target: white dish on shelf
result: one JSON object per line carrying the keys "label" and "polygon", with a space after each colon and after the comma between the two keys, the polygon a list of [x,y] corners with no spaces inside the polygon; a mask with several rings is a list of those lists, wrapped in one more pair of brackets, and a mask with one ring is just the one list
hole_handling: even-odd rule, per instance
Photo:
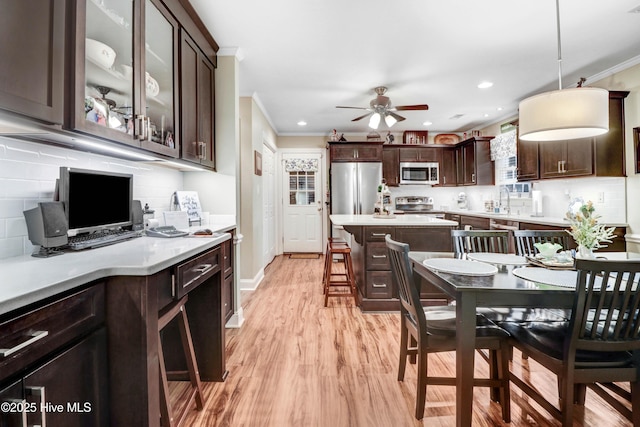
{"label": "white dish on shelf", "polygon": [[564,287],[575,288],[577,277],[577,271],[573,270],[552,270],[540,267],[524,267],[512,270],[514,275],[525,280],[550,285]]}
{"label": "white dish on shelf", "polygon": [[87,59],[99,66],[106,69],[110,69],[115,61],[116,57],[116,52],[109,46],[99,41],[93,39],[87,38],[85,45],[85,52]]}
{"label": "white dish on shelf", "polygon": [[495,265],[511,265],[522,266],[527,264],[527,261],[525,257],[512,254],[492,253],[479,252],[477,253],[467,253],[467,259],[473,260]]}
{"label": "white dish on shelf", "polygon": [[147,72],[146,73],[146,94],[153,97],[157,96],[159,93],[159,86],[156,80]]}
{"label": "white dish on shelf", "polygon": [[476,276],[490,276],[496,274],[498,271],[496,267],[490,264],[468,260],[451,258],[431,258],[423,261],[423,264],[428,268],[434,271],[454,274]]}

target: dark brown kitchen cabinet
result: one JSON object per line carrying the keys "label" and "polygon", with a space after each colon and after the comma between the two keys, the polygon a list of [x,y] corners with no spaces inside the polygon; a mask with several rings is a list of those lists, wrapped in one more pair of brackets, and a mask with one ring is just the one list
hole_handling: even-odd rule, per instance
{"label": "dark brown kitchen cabinet", "polygon": [[539,143],[535,141],[523,141],[519,139],[517,141],[517,177],[518,181],[527,181],[539,179],[539,167],[538,160],[539,156],[538,152],[539,148]]}
{"label": "dark brown kitchen cabinet", "polygon": [[440,174],[440,185],[445,186],[456,186],[457,184],[456,173],[457,175],[456,164],[456,148],[442,148],[442,161],[439,168]]}
{"label": "dark brown kitchen cabinet", "polygon": [[459,228],[464,230],[468,225],[471,229],[482,230],[490,230],[490,219],[488,218],[478,217],[474,216],[460,215]]}
{"label": "dark brown kitchen cabinet", "polygon": [[[20,309],[15,315],[4,316],[0,326],[0,347],[6,356],[0,358],[0,401],[9,403],[24,400],[27,405],[27,425],[72,426],[109,426],[109,409],[107,343],[105,328],[105,294],[104,283],[97,283],[83,290],[77,291],[35,308]],[[0,411],[0,426],[19,426],[11,413]],[[43,403],[49,408],[62,408],[55,411],[41,408]]]}
{"label": "dark brown kitchen cabinet", "polygon": [[354,143],[330,143],[330,158],[331,162],[382,162],[383,152],[382,142],[356,142]]}
{"label": "dark brown kitchen cabinet", "polygon": [[27,1],[1,0],[0,5],[0,66],[0,108],[9,111],[52,124],[62,124],[64,112],[64,72],[66,15],[65,10],[66,0],[31,0]]}
{"label": "dark brown kitchen cabinet", "polygon": [[440,162],[442,158],[442,149],[438,147],[403,146],[400,150],[400,162]]}
{"label": "dark brown kitchen cabinet", "polygon": [[552,141],[539,143],[540,168],[540,178],[553,178],[583,176],[588,176],[593,174],[593,138],[587,138],[565,141]]}
{"label": "dark brown kitchen cabinet", "polygon": [[609,130],[606,134],[595,137],[594,154],[595,176],[615,176],[622,177],[626,176],[625,161],[625,142],[624,135],[625,129],[624,100],[628,95],[629,91],[609,91]]}
{"label": "dark brown kitchen cabinet", "polygon": [[233,238],[226,241],[221,244],[222,264],[223,290],[222,289],[223,314],[225,318],[225,322],[229,320],[233,314],[234,310],[234,286],[233,263]]}
{"label": "dark brown kitchen cabinet", "polygon": [[214,137],[214,65],[185,30],[181,30],[181,101],[182,115],[181,119],[182,135],[182,158],[189,161],[211,167],[215,166]]}
{"label": "dark brown kitchen cabinet", "polygon": [[385,178],[388,186],[398,186],[400,181],[399,173],[400,152],[400,148],[397,146],[383,146],[382,156],[383,172],[383,178]]}
{"label": "dark brown kitchen cabinet", "polygon": [[173,157],[179,157],[180,135],[175,133],[179,127],[178,114],[178,36],[179,24],[159,0],[117,0],[109,3],[108,8],[104,3],[90,0],[75,1],[75,30],[72,45],[74,57],[71,112],[67,127],[73,130]]}
{"label": "dark brown kitchen cabinet", "polygon": [[462,142],[456,147],[456,153],[458,185],[494,185],[495,181],[494,164],[491,160],[490,155],[490,140],[494,137],[475,137]]}

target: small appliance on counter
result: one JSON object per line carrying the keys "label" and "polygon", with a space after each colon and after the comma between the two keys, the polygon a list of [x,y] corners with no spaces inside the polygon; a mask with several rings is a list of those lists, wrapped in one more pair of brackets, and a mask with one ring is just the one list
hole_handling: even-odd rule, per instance
{"label": "small appliance on counter", "polygon": [[457,199],[457,205],[458,209],[465,210],[468,208],[467,197],[466,193],[462,192],[460,192]]}

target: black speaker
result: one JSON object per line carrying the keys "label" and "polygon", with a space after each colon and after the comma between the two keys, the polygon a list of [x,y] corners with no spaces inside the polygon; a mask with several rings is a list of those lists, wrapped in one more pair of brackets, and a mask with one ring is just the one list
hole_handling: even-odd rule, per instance
{"label": "black speaker", "polygon": [[68,240],[67,236],[68,226],[64,210],[64,206],[62,202],[40,202],[37,207],[23,212],[25,217],[28,233],[28,237],[32,244],[41,246],[42,248],[39,252],[32,254],[35,256],[47,256],[60,253],[52,250],[68,244]]}
{"label": "black speaker", "polygon": [[141,203],[139,200],[132,200],[132,230],[139,231],[144,229],[143,218],[143,211]]}

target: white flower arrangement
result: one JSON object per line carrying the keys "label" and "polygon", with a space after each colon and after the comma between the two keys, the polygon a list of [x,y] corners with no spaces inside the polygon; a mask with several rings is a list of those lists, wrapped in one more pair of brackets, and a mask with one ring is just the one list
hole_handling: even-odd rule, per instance
{"label": "white flower arrangement", "polygon": [[591,250],[608,246],[601,243],[611,243],[613,238],[615,237],[614,233],[615,227],[607,227],[602,224],[598,224],[598,220],[600,216],[594,213],[595,209],[591,200],[581,206],[578,213],[567,212],[566,217],[570,221],[571,227],[567,232],[573,237],[577,245],[586,249]]}

